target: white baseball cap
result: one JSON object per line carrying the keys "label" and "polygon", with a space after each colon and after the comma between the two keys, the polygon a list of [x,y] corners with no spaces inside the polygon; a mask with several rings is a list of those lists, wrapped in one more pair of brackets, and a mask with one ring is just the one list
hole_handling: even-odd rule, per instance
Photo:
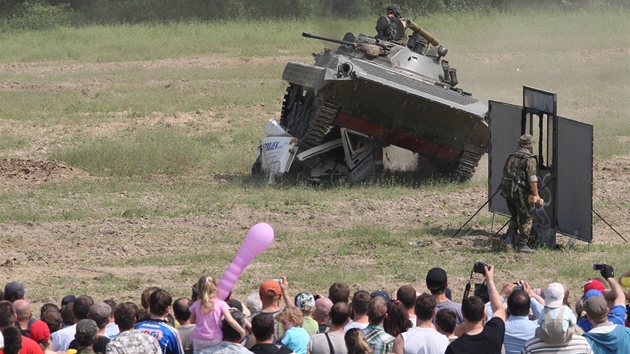
{"label": "white baseball cap", "polygon": [[553,308],[557,308],[562,306],[564,298],[564,287],[559,283],[550,283],[545,292],[545,303],[546,307]]}

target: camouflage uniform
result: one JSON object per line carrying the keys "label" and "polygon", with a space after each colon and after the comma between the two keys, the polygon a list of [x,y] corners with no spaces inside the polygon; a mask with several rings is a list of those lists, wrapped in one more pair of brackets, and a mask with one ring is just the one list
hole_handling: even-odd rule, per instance
{"label": "camouflage uniform", "polygon": [[[518,247],[522,247],[526,245],[532,236],[530,235],[533,222],[533,218],[528,200],[528,196],[532,193],[530,185],[530,182],[537,182],[537,162],[536,157],[529,151],[529,147],[533,146],[533,138],[529,135],[524,135],[519,141],[519,150],[511,154],[505,164],[501,186],[501,194],[505,199],[511,216],[508,229],[506,236],[508,242],[514,240]],[[517,234],[517,230],[520,231],[519,236],[515,238]]]}
{"label": "camouflage uniform", "polygon": [[144,333],[139,330],[132,330],[120,332],[114,339],[107,344],[107,349],[106,354],[162,354],[159,342],[155,337]]}
{"label": "camouflage uniform", "polygon": [[[407,27],[411,29],[416,33],[420,27],[414,22],[410,20],[402,18],[395,18],[391,19],[383,16],[378,19],[376,28],[377,32],[376,39],[388,41],[405,46],[409,40],[409,37],[406,32]],[[425,42],[426,44],[426,39],[420,36],[418,40]]]}
{"label": "camouflage uniform", "polygon": [[392,4],[387,7],[387,12],[393,14],[393,17],[386,16],[382,16],[377,20],[376,29],[377,32],[376,39],[390,41],[402,45],[406,45],[408,38],[406,34],[407,20],[402,17],[400,6],[396,4]]}
{"label": "camouflage uniform", "polygon": [[390,19],[389,17],[381,16],[377,21],[376,28],[377,34],[375,38],[386,41],[390,41],[395,42],[401,44],[403,39],[406,35],[405,28],[401,19],[397,18]]}

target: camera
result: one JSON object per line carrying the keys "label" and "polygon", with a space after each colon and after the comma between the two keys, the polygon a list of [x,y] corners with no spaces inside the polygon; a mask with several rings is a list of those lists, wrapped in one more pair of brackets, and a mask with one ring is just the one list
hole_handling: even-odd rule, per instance
{"label": "camera", "polygon": [[604,269],[604,265],[606,264],[594,264],[593,266],[593,270],[600,271]]}
{"label": "camera", "polygon": [[[471,288],[473,276],[473,273],[476,273],[486,275],[485,267],[490,267],[482,262],[479,261],[474,263],[472,272],[470,274],[470,278],[465,288],[464,292],[463,301],[467,299],[469,295]],[[489,297],[487,285],[485,283],[474,284],[474,294],[484,299],[484,303],[485,302],[489,301]]]}
{"label": "camera", "polygon": [[474,262],[473,271],[475,273],[484,274],[485,276],[485,270],[486,264],[482,262],[476,262],[475,264]]}
{"label": "camera", "polygon": [[489,301],[490,301],[488,289],[486,284],[484,283],[476,283],[478,284],[474,284],[474,296],[478,296],[482,299],[485,304]]}

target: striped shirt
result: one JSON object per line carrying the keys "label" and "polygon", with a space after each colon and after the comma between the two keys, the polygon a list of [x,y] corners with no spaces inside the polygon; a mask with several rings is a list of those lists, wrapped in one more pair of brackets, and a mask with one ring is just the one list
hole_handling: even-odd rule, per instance
{"label": "striped shirt", "polygon": [[521,354],[593,354],[591,346],[583,336],[574,334],[569,342],[560,344],[547,344],[537,337],[535,337],[524,344]]}

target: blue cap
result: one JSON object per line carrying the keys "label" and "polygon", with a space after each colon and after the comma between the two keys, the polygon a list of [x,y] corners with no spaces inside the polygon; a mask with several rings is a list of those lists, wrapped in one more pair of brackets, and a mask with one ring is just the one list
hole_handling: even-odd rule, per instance
{"label": "blue cap", "polygon": [[603,293],[598,290],[593,289],[588,291],[587,291],[584,295],[583,299],[586,300],[591,297],[596,296],[603,296]]}
{"label": "blue cap", "polygon": [[370,294],[371,298],[376,298],[374,297],[380,296],[384,298],[386,302],[387,301],[390,301],[390,295],[384,290],[378,290],[376,291],[375,291]]}

